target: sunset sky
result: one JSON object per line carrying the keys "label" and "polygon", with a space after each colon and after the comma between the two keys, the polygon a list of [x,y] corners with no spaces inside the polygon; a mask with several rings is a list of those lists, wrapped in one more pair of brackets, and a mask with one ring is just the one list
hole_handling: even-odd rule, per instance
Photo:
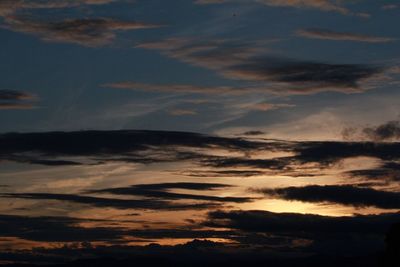
{"label": "sunset sky", "polygon": [[0,240],[0,263],[57,263],[89,257],[184,254],[192,249],[212,261],[219,255],[257,255],[257,259],[280,259],[338,257],[367,257],[385,251],[385,235],[393,224],[400,222],[400,92],[398,88],[400,79],[400,1],[342,0],[0,0]]}

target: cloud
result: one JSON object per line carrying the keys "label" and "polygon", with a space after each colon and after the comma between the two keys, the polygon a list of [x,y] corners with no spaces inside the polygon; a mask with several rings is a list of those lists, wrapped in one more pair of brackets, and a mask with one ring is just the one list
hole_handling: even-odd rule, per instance
{"label": "cloud", "polygon": [[34,109],[36,106],[32,104],[28,103],[15,103],[9,102],[3,103],[5,102],[1,103],[0,104],[0,110],[21,110]]}
{"label": "cloud", "polygon": [[111,241],[121,238],[124,232],[121,230],[113,228],[91,227],[93,228],[79,227],[79,223],[91,221],[89,220],[80,219],[65,217],[35,217],[12,215],[0,215],[0,237],[16,237],[29,240],[52,242],[68,242],[91,241]]}
{"label": "cloud", "polygon": [[276,110],[284,108],[291,108],[296,106],[292,104],[280,103],[273,103],[259,102],[257,103],[253,103],[237,104],[236,107],[240,109],[243,109],[251,111],[269,111]]}
{"label": "cloud", "polygon": [[321,164],[330,164],[347,158],[360,157],[362,156],[367,157],[372,157],[384,160],[395,160],[400,158],[400,143],[385,143],[363,142],[302,142],[297,144],[294,148],[296,154],[295,159],[300,162],[317,162]]}
{"label": "cloud", "polygon": [[242,134],[242,135],[249,136],[254,136],[267,134],[265,132],[261,131],[254,130],[252,131],[247,131]]}
{"label": "cloud", "polygon": [[[327,12],[334,12],[339,13],[343,15],[352,15],[367,18],[371,16],[367,13],[357,13],[353,12],[344,6],[341,1],[331,0],[254,0],[254,2],[269,6],[276,7],[288,7],[302,9],[313,9],[322,11]],[[247,3],[250,1],[242,0],[197,0],[193,3],[198,4],[216,4],[228,2],[234,2]]]}
{"label": "cloud", "polygon": [[227,2],[227,0],[195,0],[194,3],[200,5],[215,4],[219,4]]}
{"label": "cloud", "polygon": [[187,109],[172,109],[174,110],[170,110],[169,113],[170,114],[174,116],[180,116],[193,115],[197,115],[197,112],[193,110]]}
{"label": "cloud", "polygon": [[[188,151],[180,151],[180,149],[190,150],[192,148],[214,149],[218,148],[222,149],[242,151],[257,150],[269,145],[260,142],[248,141],[238,138],[226,138],[193,133],[160,131],[121,130],[119,131],[94,131],[31,133],[13,133],[0,135],[0,159],[21,162],[27,162],[39,164],[54,165],[59,162],[63,165],[68,164],[77,164],[81,163],[79,157],[84,157],[87,165],[87,160],[92,160],[96,163],[100,163],[104,161],[119,161],[145,163],[196,159],[204,156]],[[158,153],[146,153],[150,151]]]}
{"label": "cloud", "polygon": [[349,64],[334,64],[292,60],[288,60],[277,58],[266,58],[257,58],[251,59],[246,62],[230,67],[227,71],[236,77],[247,80],[262,81],[270,81],[288,85],[293,87],[290,91],[302,91],[335,90],[352,93],[363,90],[359,83],[381,72],[380,68],[365,65]]}
{"label": "cloud", "polygon": [[355,41],[359,42],[378,43],[383,43],[392,42],[396,40],[396,39],[388,37],[383,37],[367,35],[354,33],[344,32],[339,32],[323,29],[312,28],[314,29],[302,29],[297,31],[296,34],[297,36],[309,38],[314,39],[333,40],[340,41]]}
{"label": "cloud", "polygon": [[282,170],[286,168],[292,158],[288,157],[287,158],[267,159],[254,159],[234,157],[210,157],[207,159],[205,159],[201,162],[206,166],[210,166],[220,168],[244,167],[259,168],[263,169]]}
{"label": "cloud", "polygon": [[187,94],[220,95],[240,95],[252,93],[264,93],[269,91],[265,87],[251,86],[237,87],[229,86],[201,86],[185,84],[150,84],[140,83],[133,81],[123,81],[125,82],[120,82],[105,84],[101,86],[108,87],[116,89],[139,90],[149,92],[178,93]]}
{"label": "cloud", "polygon": [[376,142],[395,141],[400,139],[400,122],[396,120],[392,121],[389,121],[380,125],[376,126],[371,126],[362,128],[360,127],[350,127],[343,129],[342,134],[344,140],[355,140],[357,141],[368,140]]}
{"label": "cloud", "polygon": [[386,68],[382,67],[363,64],[336,64],[303,60],[298,60],[269,56],[265,42],[241,42],[230,40],[218,40],[208,41],[191,38],[173,38],[162,41],[141,44],[135,47],[147,49],[156,50],[169,57],[177,59],[186,63],[211,69],[222,75],[226,78],[238,80],[250,85],[238,87],[212,87],[208,88],[185,85],[149,85],[132,82],[126,82],[110,84],[115,88],[133,88],[145,90],[200,92],[219,93],[223,92],[242,93],[261,92],[280,95],[292,95],[313,94],[326,91],[332,91],[344,93],[359,93],[375,87],[374,82],[383,80],[381,76],[385,75]]}
{"label": "cloud", "polygon": [[354,178],[365,180],[377,180],[380,182],[387,183],[393,181],[400,181],[400,165],[398,162],[394,161],[388,161],[375,168],[368,169],[352,170],[344,173],[346,177],[347,176]]}
{"label": "cloud", "polygon": [[250,202],[254,200],[252,198],[244,197],[220,197],[207,195],[203,195],[183,193],[178,193],[172,192],[169,190],[180,189],[203,191],[208,190],[222,189],[232,187],[229,185],[224,184],[206,183],[163,183],[161,184],[147,184],[135,185],[128,187],[115,188],[105,189],[90,191],[90,193],[107,193],[117,195],[122,195],[139,196],[153,199],[164,200],[198,200],[220,202],[232,202],[241,203]]}
{"label": "cloud", "polygon": [[81,204],[91,205],[91,206],[104,208],[104,207],[120,209],[130,209],[153,210],[186,210],[209,209],[217,207],[221,205],[214,203],[182,203],[182,204],[159,200],[147,199],[134,200],[128,199],[106,198],[68,194],[37,193],[12,193],[8,194],[1,194],[0,197],[11,198],[16,198],[36,200],[55,200],[74,203]]}
{"label": "cloud", "polygon": [[117,1],[115,0],[56,0],[58,1],[48,0],[0,0],[0,16],[10,15],[20,10],[45,9],[68,8],[74,7],[78,7],[82,5],[100,5],[107,4]]}
{"label": "cloud", "polygon": [[400,218],[400,213],[393,213],[377,215],[360,215],[344,217],[333,217],[309,214],[287,213],[276,213],[265,211],[252,210],[248,211],[220,211],[210,212],[208,219],[204,224],[212,227],[218,227],[236,229],[244,231],[255,232],[273,233],[277,234],[282,233],[288,233],[297,234],[316,238],[321,234],[321,238],[325,238],[324,234],[356,233],[361,234],[381,234],[386,232],[391,224],[397,222]]}
{"label": "cloud", "polygon": [[6,100],[23,100],[30,99],[34,98],[34,96],[28,93],[24,92],[9,90],[0,90],[0,99],[1,101]]}
{"label": "cloud", "polygon": [[396,140],[400,139],[400,122],[398,121],[390,121],[386,123],[376,127],[366,128],[363,129],[363,131],[366,135],[368,137],[372,140],[377,141]]}
{"label": "cloud", "polygon": [[37,97],[33,95],[26,92],[11,90],[0,90],[0,110],[10,109],[31,109],[35,108],[35,106],[33,102],[37,99]]}
{"label": "cloud", "polygon": [[325,11],[331,11],[340,13],[346,15],[350,13],[350,11],[346,8],[337,4],[333,1],[327,0],[257,0],[257,1],[266,5],[272,6],[283,7],[306,8],[311,8],[320,10]]}
{"label": "cloud", "polygon": [[199,177],[242,177],[240,178],[246,177],[259,176],[265,174],[265,172],[264,171],[252,170],[238,170],[230,169],[232,170],[211,171],[193,170],[180,173],[186,176]]}
{"label": "cloud", "polygon": [[99,18],[69,19],[56,22],[33,20],[18,16],[9,16],[5,18],[5,22],[2,27],[9,30],[31,34],[39,36],[42,40],[54,42],[64,42],[77,44],[90,47],[103,46],[111,43],[116,37],[116,32],[160,27],[160,25],[144,23],[143,22],[123,21],[105,18]]}
{"label": "cloud", "polygon": [[[384,161],[386,166],[379,167],[382,179],[385,174],[388,181],[394,181],[397,172],[394,165],[400,158],[400,143],[374,142],[311,142],[307,141],[297,142],[287,142],[274,140],[256,141],[245,140],[240,138],[226,138],[193,133],[153,131],[137,131],[124,130],[120,131],[92,131],[27,133],[23,134],[13,133],[0,135],[0,161],[6,161],[53,166],[63,166],[103,164],[113,162],[121,162],[137,164],[150,164],[168,162],[191,163],[191,170],[182,170],[177,173],[194,177],[212,176],[217,177],[247,177],[263,175],[282,175],[292,177],[306,176],[311,177],[318,175],[325,169],[346,159],[361,157],[370,157]],[[167,189],[155,191],[134,187],[129,189],[141,194],[156,194],[160,196],[173,197],[175,193]],[[269,158],[261,158],[257,155],[261,151],[268,151],[278,156]],[[345,176],[357,175],[346,170]],[[244,197],[235,201],[246,201]],[[365,176],[372,171],[367,170]],[[221,151],[227,154],[221,155]]]}
{"label": "cloud", "polygon": [[400,7],[396,4],[386,4],[388,5],[383,5],[382,8],[384,10],[391,10],[399,8]]}
{"label": "cloud", "polygon": [[357,207],[366,207],[371,206],[386,209],[400,209],[400,193],[398,192],[381,191],[370,188],[361,188],[350,185],[327,185],[323,186],[315,185],[308,185],[310,186],[296,187],[290,187],[270,189],[269,188],[263,189],[256,189],[255,191],[265,194],[269,196],[293,201],[293,200],[305,202],[320,203],[330,203],[354,206]]}

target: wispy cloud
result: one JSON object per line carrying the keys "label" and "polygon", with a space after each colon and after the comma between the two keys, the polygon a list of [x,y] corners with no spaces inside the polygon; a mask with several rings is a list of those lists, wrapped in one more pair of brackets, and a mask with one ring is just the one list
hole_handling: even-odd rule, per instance
{"label": "wispy cloud", "polygon": [[34,0],[0,0],[0,16],[9,15],[16,12],[20,10],[45,9],[68,8],[74,7],[78,7],[82,5],[100,5],[107,4],[117,1],[115,0],[59,0],[55,1],[49,0],[42,0],[38,1]]}
{"label": "wispy cloud", "polygon": [[195,110],[187,109],[173,109],[168,111],[169,113],[170,114],[174,116],[184,116],[193,115],[197,115],[197,112]]}
{"label": "wispy cloud", "polygon": [[383,5],[382,8],[384,10],[393,10],[399,8],[399,5],[395,4],[386,4],[388,5]]}
{"label": "wispy cloud", "polygon": [[109,193],[115,195],[122,195],[137,196],[161,200],[199,200],[206,201],[223,202],[227,203],[231,202],[242,203],[254,201],[253,199],[248,197],[221,197],[209,195],[203,195],[184,193],[171,192],[171,190],[189,190],[202,191],[222,189],[226,189],[233,186],[224,184],[210,183],[195,183],[181,182],[179,183],[146,184],[136,185],[128,187],[104,189],[91,191],[89,193]]}
{"label": "wispy cloud", "polygon": [[[343,15],[353,15],[366,18],[370,17],[369,13],[354,12],[347,8],[342,2],[334,0],[253,0],[254,2],[273,7],[288,7],[302,9],[313,9],[322,11],[327,12],[334,12],[339,13]],[[198,4],[214,4],[230,2],[241,2],[245,3],[250,1],[242,0],[197,0],[193,3]]]}
{"label": "wispy cloud", "polygon": [[16,16],[6,17],[5,22],[2,27],[9,30],[31,34],[39,36],[42,40],[56,42],[62,42],[73,43],[89,47],[102,46],[111,43],[116,37],[116,32],[160,27],[160,25],[144,23],[143,22],[123,21],[108,18],[78,19],[69,19],[57,22],[34,20],[28,18]]}
{"label": "wispy cloud", "polygon": [[383,37],[367,35],[354,33],[344,32],[331,31],[331,30],[312,28],[314,29],[303,29],[296,31],[296,35],[303,37],[314,39],[332,40],[339,41],[354,41],[358,42],[379,43],[383,43],[392,42],[396,40],[396,39],[388,37]]}
{"label": "wispy cloud", "polygon": [[[358,93],[375,87],[374,82],[382,79],[386,68],[363,64],[336,64],[303,60],[297,60],[270,56],[263,42],[241,42],[226,40],[212,41],[208,42],[203,40],[199,42],[193,39],[175,38],[157,42],[140,44],[136,47],[148,49],[157,50],[169,57],[194,65],[214,70],[226,78],[239,80],[250,84],[250,86],[235,89],[231,87],[203,88],[188,86],[158,86],[158,90],[168,90],[172,89],[191,92],[221,91],[242,92],[250,92],[255,91],[276,94],[313,94],[326,91],[333,91],[345,93]],[[154,86],[126,82],[113,84],[113,87],[125,88],[130,87],[140,87],[155,90]]]}
{"label": "wispy cloud", "polygon": [[194,3],[200,5],[215,4],[219,4],[227,2],[226,0],[195,0]]}

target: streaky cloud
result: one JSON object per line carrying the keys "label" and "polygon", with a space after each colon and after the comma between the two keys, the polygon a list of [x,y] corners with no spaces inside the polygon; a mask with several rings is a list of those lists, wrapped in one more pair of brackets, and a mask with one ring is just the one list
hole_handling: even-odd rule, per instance
{"label": "streaky cloud", "polygon": [[168,201],[145,199],[136,200],[130,199],[104,198],[98,197],[69,194],[38,193],[11,193],[9,194],[0,194],[0,197],[7,198],[15,198],[37,200],[55,200],[73,203],[90,205],[96,207],[106,207],[120,209],[130,209],[153,210],[198,210],[215,208],[221,205],[214,203],[190,203],[184,204],[173,203]]}
{"label": "streaky cloud", "polygon": [[212,190],[227,188],[232,186],[224,184],[206,183],[180,183],[172,183],[150,184],[145,184],[135,185],[128,187],[113,188],[96,190],[89,191],[89,193],[107,193],[115,195],[122,195],[137,196],[155,199],[164,200],[198,200],[220,202],[232,202],[241,203],[250,202],[254,200],[253,198],[245,197],[222,197],[207,195],[203,195],[184,193],[179,193],[171,192],[170,190],[178,189],[195,190],[199,191]]}
{"label": "streaky cloud", "polygon": [[346,32],[340,32],[324,29],[313,28],[311,29],[301,29],[296,31],[296,35],[302,37],[314,39],[330,40],[341,41],[354,41],[358,42],[377,43],[384,43],[396,41],[396,38],[384,37],[375,36]]}
{"label": "streaky cloud", "polygon": [[156,50],[165,55],[183,62],[213,70],[226,78],[238,80],[248,85],[237,87],[212,87],[208,88],[188,85],[154,85],[132,82],[110,83],[111,87],[115,88],[166,91],[177,91],[203,93],[215,93],[228,92],[237,94],[246,93],[264,93],[280,95],[304,95],[330,91],[345,93],[360,93],[376,87],[377,82],[391,77],[387,67],[364,64],[341,64],[303,60],[290,59],[282,57],[276,57],[269,55],[265,42],[241,42],[230,40],[199,40],[195,38],[170,38],[165,40],[138,44],[137,48]]}
{"label": "streaky cloud", "polygon": [[7,16],[2,26],[4,28],[13,31],[36,35],[40,37],[44,41],[72,43],[89,47],[94,47],[107,45],[113,42],[116,38],[116,33],[120,31],[127,31],[143,29],[156,28],[163,26],[161,25],[131,21],[124,21],[107,18],[94,18],[68,19],[60,21],[33,20],[29,18],[18,16]]}

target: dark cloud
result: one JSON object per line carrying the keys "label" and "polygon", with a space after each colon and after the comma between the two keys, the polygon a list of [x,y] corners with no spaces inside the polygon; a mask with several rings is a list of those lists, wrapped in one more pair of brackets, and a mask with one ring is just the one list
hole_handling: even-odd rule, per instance
{"label": "dark cloud", "polygon": [[5,18],[5,22],[2,27],[10,30],[20,32],[37,35],[43,40],[48,41],[73,43],[89,47],[102,46],[111,43],[116,37],[116,32],[121,31],[126,31],[159,27],[161,25],[130,21],[123,21],[105,18],[98,18],[70,19],[56,22],[35,20],[19,16],[9,16]]}
{"label": "dark cloud", "polygon": [[0,215],[0,237],[16,237],[28,240],[36,241],[59,242],[99,241],[110,241],[121,238],[124,232],[118,229],[108,228],[88,228],[80,227],[79,224],[88,220],[77,219],[65,217],[34,217],[11,215]]}
{"label": "dark cloud", "polygon": [[397,119],[392,121],[389,121],[377,126],[370,126],[362,128],[363,127],[347,127],[342,130],[342,135],[344,140],[353,141],[363,141],[367,140],[375,142],[393,141],[397,141],[400,137],[400,123]]}
{"label": "dark cloud", "polygon": [[387,161],[389,162],[384,162],[381,166],[372,169],[368,169],[354,170],[346,172],[345,175],[349,176],[353,178],[356,178],[364,180],[377,180],[385,183],[393,181],[400,181],[400,164],[396,162]]}
{"label": "dark cloud", "polygon": [[359,83],[365,80],[371,78],[382,71],[380,68],[366,65],[348,64],[334,64],[303,61],[288,60],[276,58],[255,58],[234,66],[229,67],[228,72],[235,76],[246,80],[265,81],[269,81],[288,84],[290,86],[294,86],[292,90],[301,92],[303,90],[336,90],[350,93],[363,90]]}
{"label": "dark cloud", "polygon": [[[202,167],[214,168],[207,170],[200,170],[192,169],[186,174],[197,176],[204,176],[208,170],[210,175],[221,176],[232,176],[244,175],[241,177],[271,173],[278,173],[291,176],[312,176],[316,174],[301,166],[305,163],[317,163],[322,168],[347,158],[364,156],[377,158],[389,162],[400,159],[400,143],[352,142],[314,142],[250,141],[239,138],[226,138],[192,133],[152,131],[136,131],[124,130],[122,131],[90,131],[68,132],[26,133],[25,134],[13,133],[0,135],[0,159],[25,163],[48,165],[55,165],[101,164],[107,162],[120,162],[148,164],[162,162],[187,161]],[[289,156],[264,159],[252,157],[252,153],[259,151],[282,152],[294,154]],[[234,156],[228,156],[213,155],[215,149],[238,152]],[[200,148],[204,152],[199,152]],[[239,152],[242,156],[238,156]]]}
{"label": "dark cloud", "polygon": [[288,157],[287,158],[267,159],[252,159],[246,158],[224,157],[211,157],[202,161],[205,166],[210,166],[220,168],[244,167],[266,169],[279,170],[283,170],[287,167],[290,162],[292,158]]}
{"label": "dark cloud", "polygon": [[262,135],[266,133],[262,131],[252,130],[254,131],[248,131],[243,133],[243,134],[241,135],[252,136]]}
{"label": "dark cloud", "polygon": [[387,37],[383,37],[367,35],[354,33],[344,32],[339,32],[323,29],[312,28],[314,29],[302,29],[297,31],[296,33],[298,36],[315,39],[333,40],[340,41],[355,41],[359,42],[378,43],[385,43],[394,41],[397,39]]}
{"label": "dark cloud", "polygon": [[295,145],[293,150],[298,154],[294,158],[299,162],[316,162],[324,165],[340,161],[340,160],[348,158],[364,156],[368,157],[372,157],[384,160],[395,160],[400,158],[400,143],[385,143],[363,142],[331,142],[300,142]]}
{"label": "dark cloud", "polygon": [[120,82],[101,85],[104,87],[108,87],[117,89],[140,90],[150,92],[178,93],[189,94],[221,94],[240,95],[245,94],[251,92],[258,92],[263,90],[257,87],[242,87],[220,86],[200,86],[184,84],[170,84],[166,85],[160,84],[148,84],[140,83],[132,81],[126,81],[124,82]]}
{"label": "dark cloud", "polygon": [[255,93],[268,93],[284,95],[291,94],[297,95],[310,94],[327,91],[333,91],[345,93],[358,93],[375,87],[375,82],[383,77],[386,68],[363,64],[337,64],[280,58],[268,56],[267,42],[239,42],[230,40],[209,41],[187,38],[176,38],[157,42],[139,44],[137,47],[147,49],[157,50],[169,57],[191,64],[214,70],[228,78],[239,80],[247,84],[246,86],[230,87],[204,87],[184,85],[152,85],[133,82],[125,82],[109,84],[110,87],[129,89],[156,90],[188,92],[219,93],[227,92],[232,94]]}
{"label": "dark cloud", "polygon": [[230,169],[232,170],[223,170],[219,171],[217,170],[213,171],[193,170],[188,171],[180,173],[186,176],[199,177],[248,177],[257,176],[265,174],[265,172],[264,171],[252,170],[234,170]]}
{"label": "dark cloud", "polygon": [[351,185],[326,185],[322,186],[316,185],[308,185],[310,186],[296,187],[290,187],[270,189],[257,189],[256,191],[272,197],[275,197],[287,200],[293,200],[305,202],[320,203],[330,203],[354,206],[357,207],[364,207],[371,206],[386,209],[400,209],[400,193],[398,192],[381,191],[370,188],[361,188]]}
{"label": "dark cloud", "polygon": [[34,96],[28,93],[19,91],[9,90],[0,90],[0,99],[1,101],[8,100],[23,100],[30,99],[34,98]]}
{"label": "dark cloud", "polygon": [[[100,163],[106,161],[118,161],[146,163],[194,159],[202,156],[196,153],[179,151],[179,148],[218,148],[231,150],[244,151],[266,148],[269,144],[248,141],[238,138],[227,138],[191,133],[177,132],[120,130],[122,131],[91,131],[69,132],[25,133],[0,134],[0,158],[4,160],[35,163],[50,165],[56,165],[56,163],[67,164],[79,164],[79,160],[64,159],[60,157],[85,157],[92,160],[96,163]],[[153,151],[156,153],[143,153],[147,151]]]}
{"label": "dark cloud", "polygon": [[[268,6],[275,7],[287,7],[303,9],[313,9],[322,11],[327,12],[335,12],[344,15],[352,15],[367,18],[371,16],[367,13],[359,13],[353,12],[347,8],[344,4],[339,1],[333,0],[254,0],[254,2],[263,4]],[[198,4],[214,4],[230,2],[241,2],[245,3],[250,2],[245,0],[196,0],[195,3]]]}
{"label": "dark cloud", "polygon": [[378,141],[396,140],[400,139],[400,122],[398,121],[391,121],[384,124],[380,125],[376,127],[372,127],[364,128],[363,131],[367,137],[371,139],[371,140]]}
{"label": "dark cloud", "polygon": [[26,92],[11,90],[0,90],[0,110],[5,109],[31,109],[35,107],[33,101],[36,100],[36,96],[33,95]]}
{"label": "dark cloud", "polygon": [[106,207],[120,209],[130,209],[153,210],[186,210],[207,209],[211,209],[220,206],[219,204],[210,202],[206,203],[195,203],[179,204],[168,201],[149,199],[132,200],[132,199],[103,198],[99,197],[77,195],[71,194],[63,194],[41,193],[11,193],[9,194],[2,194],[0,197],[15,198],[38,200],[55,200],[90,205],[96,207]]}
{"label": "dark cloud", "polygon": [[185,183],[181,182],[179,183],[146,184],[134,185],[129,187],[115,188],[105,189],[90,191],[90,193],[108,193],[118,195],[125,195],[138,196],[155,199],[180,200],[198,200],[220,202],[232,202],[241,203],[253,201],[254,199],[246,197],[220,197],[207,195],[203,195],[183,193],[178,193],[172,192],[169,190],[178,189],[183,189],[200,191],[222,189],[232,187],[229,185],[224,184],[206,183]]}
{"label": "dark cloud", "polygon": [[254,232],[275,233],[288,233],[314,237],[318,237],[319,234],[335,234],[346,233],[369,234],[380,234],[384,233],[388,230],[390,225],[396,222],[400,219],[400,214],[396,213],[391,214],[371,215],[361,215],[345,217],[333,217],[309,214],[287,213],[276,213],[265,211],[254,211],[217,211],[209,213],[209,218],[204,224],[208,226],[236,229],[244,231]]}

